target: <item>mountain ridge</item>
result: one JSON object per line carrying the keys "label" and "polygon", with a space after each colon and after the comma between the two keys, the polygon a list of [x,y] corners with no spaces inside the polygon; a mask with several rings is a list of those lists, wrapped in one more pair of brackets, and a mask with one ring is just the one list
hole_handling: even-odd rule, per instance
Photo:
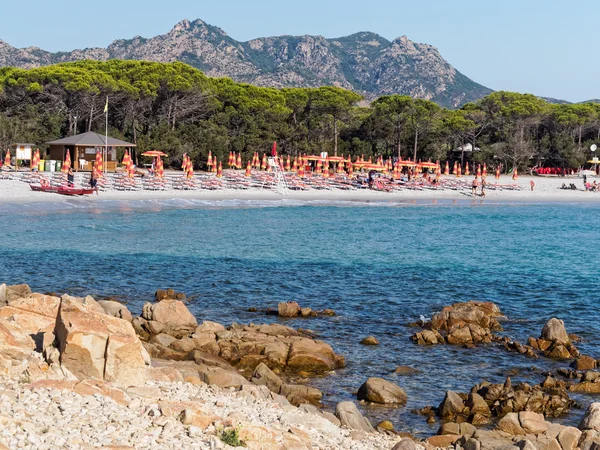
{"label": "mountain ridge", "polygon": [[53,53],[34,46],[18,49],[0,39],[0,66],[30,68],[63,62],[90,59],[105,61],[109,59],[141,59],[160,62],[180,61],[204,71],[206,75],[214,77],[230,77],[236,81],[270,87],[314,87],[332,85],[352,90],[371,100],[382,95],[401,94],[434,101],[445,107],[456,108],[467,102],[478,100],[493,91],[471,80],[448,63],[433,45],[412,42],[407,36],[401,36],[391,41],[373,32],[363,31],[339,38],[328,38],[318,35],[286,35],[254,38],[244,42],[233,39],[224,30],[198,19],[191,21],[184,19],[176,24],[169,32],[149,38],[138,36],[128,39],[116,39],[105,48],[93,47]]}

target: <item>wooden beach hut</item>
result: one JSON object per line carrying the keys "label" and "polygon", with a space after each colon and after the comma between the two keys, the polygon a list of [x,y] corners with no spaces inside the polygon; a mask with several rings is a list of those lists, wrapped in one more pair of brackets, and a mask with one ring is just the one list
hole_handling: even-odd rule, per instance
{"label": "wooden beach hut", "polygon": [[47,143],[50,147],[50,160],[56,160],[63,161],[68,151],[75,171],[91,171],[98,151],[102,154],[105,161],[105,171],[112,172],[116,170],[118,162],[117,155],[117,148],[121,147],[131,149],[136,145],[121,140],[109,137],[107,141],[106,136],[93,132],[84,133],[49,142]]}

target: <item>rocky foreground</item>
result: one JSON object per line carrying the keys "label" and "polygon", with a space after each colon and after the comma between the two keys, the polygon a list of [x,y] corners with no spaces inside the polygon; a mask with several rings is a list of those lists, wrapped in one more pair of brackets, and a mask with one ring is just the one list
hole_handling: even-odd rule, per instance
{"label": "rocky foreground", "polygon": [[[560,416],[574,406],[568,392],[600,393],[600,373],[595,359],[578,354],[561,320],[551,319],[538,337],[529,341],[531,352],[493,334],[500,330],[501,313],[495,304],[468,302],[445,307],[412,338],[419,345],[447,344],[473,347],[493,343],[524,355],[536,351],[547,357],[567,359],[577,357],[572,369],[560,369],[555,375],[563,380],[549,376],[540,385],[512,384],[508,377],[504,384],[479,383],[468,393],[447,392],[439,406],[420,409],[430,423],[440,420],[439,433],[424,440],[394,430],[392,424],[385,421],[374,427],[351,400],[339,403],[333,413],[319,409],[322,393],[305,382],[313,374],[325,375],[345,364],[344,358],[310,332],[277,325],[222,325],[211,321],[199,324],[183,303],[184,295],[160,290],[155,302],[146,303],[138,318],[119,302],[32,293],[27,285],[0,286],[0,448],[41,449],[68,448],[210,449],[238,447],[265,450],[349,449],[411,450],[446,448],[471,450],[492,449],[551,450],[600,449],[600,403],[591,403],[577,428],[549,422],[546,417]],[[401,387],[381,378],[369,378],[357,389],[357,401],[393,408],[406,403],[407,395]],[[279,304],[279,315],[302,315],[302,308],[293,302]],[[363,345],[378,345],[375,336],[363,339]]]}

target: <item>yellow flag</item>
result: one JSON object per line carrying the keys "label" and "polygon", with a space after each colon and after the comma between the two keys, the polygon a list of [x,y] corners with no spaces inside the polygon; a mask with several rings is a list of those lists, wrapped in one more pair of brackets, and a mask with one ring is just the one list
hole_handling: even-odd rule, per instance
{"label": "yellow flag", "polygon": [[104,113],[107,113],[108,111],[108,96],[106,99],[106,103],[104,109]]}

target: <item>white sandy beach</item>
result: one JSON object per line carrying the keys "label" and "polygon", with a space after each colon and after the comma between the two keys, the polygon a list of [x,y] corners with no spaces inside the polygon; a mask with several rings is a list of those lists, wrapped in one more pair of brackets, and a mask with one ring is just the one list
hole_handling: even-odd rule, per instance
{"label": "white sandy beach", "polygon": [[[474,201],[481,203],[508,202],[593,202],[600,201],[600,192],[587,192],[583,190],[583,181],[579,178],[553,178],[521,176],[515,182],[508,176],[502,176],[500,184],[519,184],[524,190],[486,190],[486,197],[472,196],[469,189],[459,191],[446,189],[432,190],[399,190],[387,192],[366,189],[356,190],[341,190],[337,189],[296,191],[291,190],[284,196],[271,189],[232,189],[206,190],[122,191],[112,190],[101,192],[97,195],[89,195],[80,197],[66,196],[58,194],[32,191],[27,183],[15,180],[0,180],[0,203],[21,203],[26,204],[46,202],[62,202],[67,199],[71,202],[83,201],[87,202],[151,200],[163,201],[177,199],[186,200],[215,201],[223,200],[260,201],[287,200],[310,201],[348,201],[371,202],[412,202],[461,201],[465,202]],[[563,183],[567,184],[574,183],[579,190],[560,190]],[[470,183],[474,177],[468,176],[461,179]],[[531,192],[530,183],[532,179],[536,187]],[[488,183],[497,183],[494,179],[488,178]]]}

